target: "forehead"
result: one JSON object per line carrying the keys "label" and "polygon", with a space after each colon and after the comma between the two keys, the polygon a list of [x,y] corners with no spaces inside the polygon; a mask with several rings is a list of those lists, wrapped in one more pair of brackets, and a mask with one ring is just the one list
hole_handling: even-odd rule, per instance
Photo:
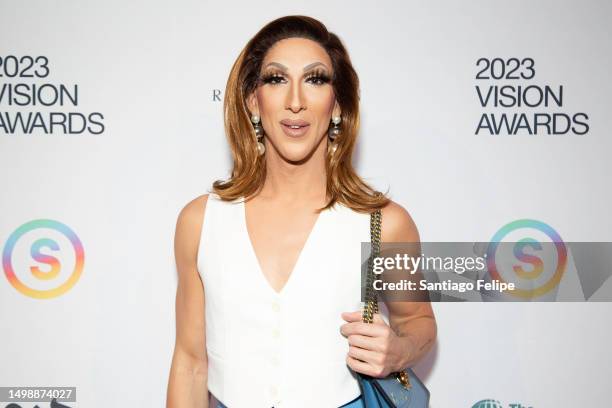
{"label": "forehead", "polygon": [[318,42],[305,38],[289,38],[278,41],[269,49],[264,58],[262,66],[264,67],[271,62],[277,62],[287,66],[290,70],[295,69],[300,70],[305,66],[314,62],[322,62],[328,69],[332,68],[331,60],[325,49]]}

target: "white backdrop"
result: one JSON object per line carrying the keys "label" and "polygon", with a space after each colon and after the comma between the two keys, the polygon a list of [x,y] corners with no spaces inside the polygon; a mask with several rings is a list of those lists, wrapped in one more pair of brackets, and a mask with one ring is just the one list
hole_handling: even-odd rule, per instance
{"label": "white backdrop", "polygon": [[[488,241],[505,223],[524,218],[540,220],[553,227],[566,241],[612,241],[610,177],[610,94],[612,6],[606,1],[341,2],[293,1],[290,5],[276,2],[118,1],[16,1],[0,0],[0,84],[78,85],[78,105],[11,104],[6,86],[0,100],[0,110],[4,123],[36,111],[48,122],[51,112],[76,112],[102,123],[80,134],[66,134],[58,126],[49,135],[40,130],[8,132],[0,125],[0,245],[12,251],[12,266],[23,281],[30,275],[29,266],[38,265],[29,252],[34,239],[49,238],[58,243],[57,250],[40,250],[57,258],[61,271],[56,280],[28,282],[40,289],[54,288],[66,280],[75,262],[74,250],[61,233],[39,227],[25,235],[12,248],[9,237],[23,224],[40,218],[60,221],[74,231],[84,246],[84,268],[76,284],[62,295],[44,299],[30,297],[13,287],[6,272],[0,282],[0,386],[77,386],[77,407],[127,406],[138,407],[164,406],[174,339],[174,300],[177,280],[172,249],[176,216],[189,200],[208,191],[213,180],[227,177],[231,158],[223,135],[222,102],[212,96],[223,89],[232,64],[245,43],[269,20],[292,13],[317,17],[345,42],[361,81],[362,127],[355,159],[361,175],[411,212],[423,241]],[[603,406],[607,401],[612,368],[610,303],[434,303],[440,336],[434,349],[416,368],[431,391],[431,407],[468,407],[490,397],[504,406],[549,407]],[[481,107],[475,89],[514,81],[476,80],[478,58],[534,59],[535,78],[513,82],[563,88],[563,107]],[[482,114],[586,113],[589,129],[586,134],[474,134]],[[48,75],[44,78],[11,76],[11,56],[47,57]]]}

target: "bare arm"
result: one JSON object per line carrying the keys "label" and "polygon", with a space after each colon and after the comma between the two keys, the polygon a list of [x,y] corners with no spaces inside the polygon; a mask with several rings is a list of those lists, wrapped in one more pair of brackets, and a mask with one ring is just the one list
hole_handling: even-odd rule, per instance
{"label": "bare arm", "polygon": [[207,369],[208,363],[205,342],[205,315],[204,288],[197,267],[197,256],[205,207],[209,195],[203,195],[193,200],[184,207],[180,213],[177,221],[174,242],[174,248],[178,277],[178,283],[176,297],[176,340],[169,377],[166,408],[208,408]]}
{"label": "bare arm", "polygon": [[[405,355],[400,368],[412,366],[425,354],[430,350],[437,336],[437,325],[430,301],[406,302],[391,301],[386,303],[389,313],[389,324],[396,334],[406,342],[405,349],[412,352]],[[381,242],[412,242],[418,244],[411,248],[410,252],[414,251],[413,257],[420,253],[420,239],[417,227],[408,212],[402,207],[393,201],[383,209]]]}
{"label": "bare arm", "polygon": [[[371,323],[362,322],[362,311],[344,312],[342,316],[347,323],[341,325],[341,333],[348,338],[349,346],[346,361],[350,368],[358,372],[379,378],[383,378],[390,374],[412,366],[432,347],[437,334],[436,322],[428,297],[418,296],[417,301],[406,301],[414,298],[382,296],[389,311],[389,325],[384,321],[380,313],[375,313]],[[399,255],[406,250],[413,256],[420,254],[420,240],[416,226],[407,211],[392,201],[382,209],[381,257]],[[392,273],[391,280],[383,276],[382,280],[392,282],[397,279],[396,270],[389,271],[385,268],[385,274]],[[415,244],[400,246],[396,244],[410,242]],[[405,273],[398,269],[406,277]]]}

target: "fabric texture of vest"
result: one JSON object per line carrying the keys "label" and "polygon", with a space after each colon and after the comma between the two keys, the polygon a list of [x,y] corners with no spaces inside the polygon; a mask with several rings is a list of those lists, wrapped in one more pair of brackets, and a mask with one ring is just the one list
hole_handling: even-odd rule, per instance
{"label": "fabric texture of vest", "polygon": [[358,382],[346,363],[349,342],[340,332],[340,326],[345,323],[341,316],[341,312],[361,310],[361,242],[370,242],[369,214],[359,213],[339,203],[320,214],[306,241],[288,281],[279,294],[272,288],[261,271],[246,226],[245,206],[242,198],[229,202],[223,201],[212,192],[207,201],[198,255],[198,268],[205,290],[206,345],[208,358],[208,390],[228,408],[298,408],[302,407],[337,408],[361,395]]}

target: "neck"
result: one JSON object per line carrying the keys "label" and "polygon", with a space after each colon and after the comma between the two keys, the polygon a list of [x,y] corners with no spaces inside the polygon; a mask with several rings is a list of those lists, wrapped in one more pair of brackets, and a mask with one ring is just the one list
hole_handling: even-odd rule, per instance
{"label": "neck", "polygon": [[327,181],[325,163],[326,143],[321,143],[311,156],[300,162],[290,162],[282,158],[276,151],[266,152],[266,179],[259,195],[263,198],[287,203],[312,202],[322,203],[326,198],[326,185]]}

